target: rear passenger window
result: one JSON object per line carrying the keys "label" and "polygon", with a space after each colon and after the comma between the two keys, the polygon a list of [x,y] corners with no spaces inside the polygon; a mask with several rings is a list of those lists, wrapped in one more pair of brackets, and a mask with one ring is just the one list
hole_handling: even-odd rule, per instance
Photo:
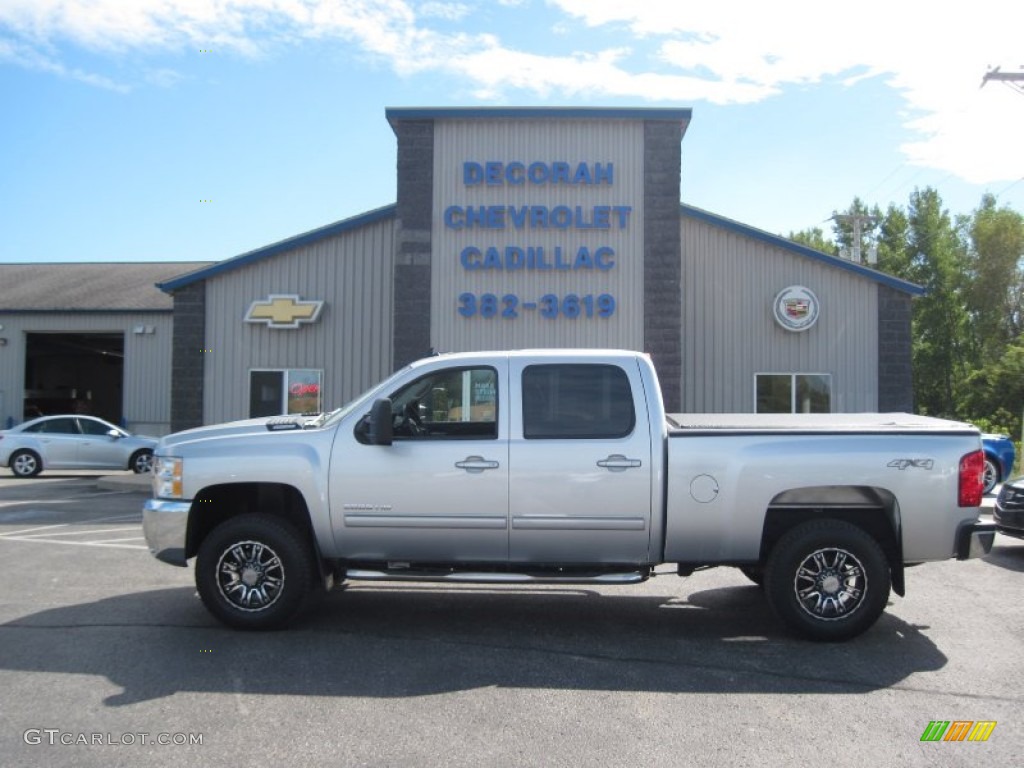
{"label": "rear passenger window", "polygon": [[631,433],[635,424],[635,413],[630,385],[625,371],[616,366],[599,364],[551,364],[529,366],[524,369],[522,378],[523,408],[523,430],[525,439],[604,439],[625,437]]}
{"label": "rear passenger window", "polygon": [[50,434],[80,434],[74,419],[70,418],[56,418],[43,421],[29,427],[24,430],[26,432]]}

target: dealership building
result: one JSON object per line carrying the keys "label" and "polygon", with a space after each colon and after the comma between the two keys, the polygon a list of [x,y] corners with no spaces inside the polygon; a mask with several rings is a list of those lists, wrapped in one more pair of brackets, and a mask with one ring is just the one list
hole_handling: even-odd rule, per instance
{"label": "dealership building", "polygon": [[[912,409],[910,304],[921,287],[680,202],[681,144],[692,113],[687,109],[399,108],[385,111],[397,139],[397,202],[220,262],[200,265],[107,265],[112,285],[87,306],[44,306],[41,293],[12,302],[18,285],[0,286],[0,419],[23,419],[42,366],[39,339],[65,336],[80,347],[91,332],[114,335],[113,353],[122,355],[121,402],[94,409],[115,416],[129,428],[161,432],[253,416],[310,411],[339,406],[402,365],[433,352],[560,347],[623,348],[649,352],[656,366],[669,410],[690,412],[907,411]],[[116,267],[131,270],[162,269],[142,306],[122,307]],[[75,280],[74,265],[35,266],[36,273]],[[61,386],[96,399],[100,384],[86,388],[69,375]]]}

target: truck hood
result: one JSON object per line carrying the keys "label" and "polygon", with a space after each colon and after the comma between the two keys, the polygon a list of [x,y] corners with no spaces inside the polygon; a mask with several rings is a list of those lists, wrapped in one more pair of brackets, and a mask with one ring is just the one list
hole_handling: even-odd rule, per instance
{"label": "truck hood", "polygon": [[[266,435],[275,430],[268,429],[268,424],[274,422],[279,424],[290,423],[304,425],[312,421],[315,417],[292,416],[276,416],[242,420],[194,428],[169,434],[162,438],[158,447],[158,452],[162,454],[176,446],[202,440],[250,435]],[[289,431],[300,431],[293,429]]]}

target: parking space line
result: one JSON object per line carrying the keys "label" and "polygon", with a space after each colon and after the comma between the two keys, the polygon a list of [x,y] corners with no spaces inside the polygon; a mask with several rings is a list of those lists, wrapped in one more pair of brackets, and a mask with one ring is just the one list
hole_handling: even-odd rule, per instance
{"label": "parking space line", "polygon": [[51,539],[7,536],[5,537],[0,537],[0,540],[7,541],[14,541],[34,543],[43,543],[67,545],[118,548],[145,550],[149,548],[145,545],[107,543],[76,541],[56,539]]}
{"label": "parking space line", "polygon": [[102,544],[122,542],[135,541],[145,541],[145,539],[142,535],[137,537],[132,537],[113,539],[108,539],[93,541],[88,542],[88,543],[97,545]]}
{"label": "parking space line", "polygon": [[27,505],[48,504],[54,505],[59,504],[66,504],[71,498],[64,498],[52,500],[40,499],[34,499],[30,501],[12,501],[0,502],[0,508],[4,507],[23,506]]}
{"label": "parking space line", "polygon": [[70,536],[85,535],[100,534],[123,531],[134,531],[139,529],[135,526],[110,529],[94,530],[81,530],[53,533],[40,533],[27,535],[23,538],[43,538],[51,536]]}
{"label": "parking space line", "polygon": [[[125,522],[142,523],[142,517],[138,514],[110,516],[86,521],[76,521],[76,525],[91,525],[103,522]],[[7,532],[0,532],[0,537],[18,536],[36,531],[50,530],[58,528],[68,527],[72,523],[63,523],[41,526],[35,526],[31,528]],[[2,525],[2,517],[0,517],[0,525]]]}
{"label": "parking space line", "polygon": [[0,533],[0,537],[12,536],[27,533],[34,531],[45,530],[64,527],[67,527],[67,524],[54,524],[56,525],[40,526],[6,533]]}
{"label": "parking space line", "polygon": [[142,517],[140,513],[134,513],[130,515],[109,516],[103,518],[99,518],[86,522],[81,523],[83,524],[93,524],[101,522],[126,521],[142,522]]}

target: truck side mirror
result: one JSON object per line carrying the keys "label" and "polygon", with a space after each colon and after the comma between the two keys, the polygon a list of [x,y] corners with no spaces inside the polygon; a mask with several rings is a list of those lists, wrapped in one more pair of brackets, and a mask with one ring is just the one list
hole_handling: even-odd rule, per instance
{"label": "truck side mirror", "polygon": [[372,406],[369,419],[368,439],[371,445],[391,445],[393,436],[393,423],[392,404],[389,398],[376,399]]}

